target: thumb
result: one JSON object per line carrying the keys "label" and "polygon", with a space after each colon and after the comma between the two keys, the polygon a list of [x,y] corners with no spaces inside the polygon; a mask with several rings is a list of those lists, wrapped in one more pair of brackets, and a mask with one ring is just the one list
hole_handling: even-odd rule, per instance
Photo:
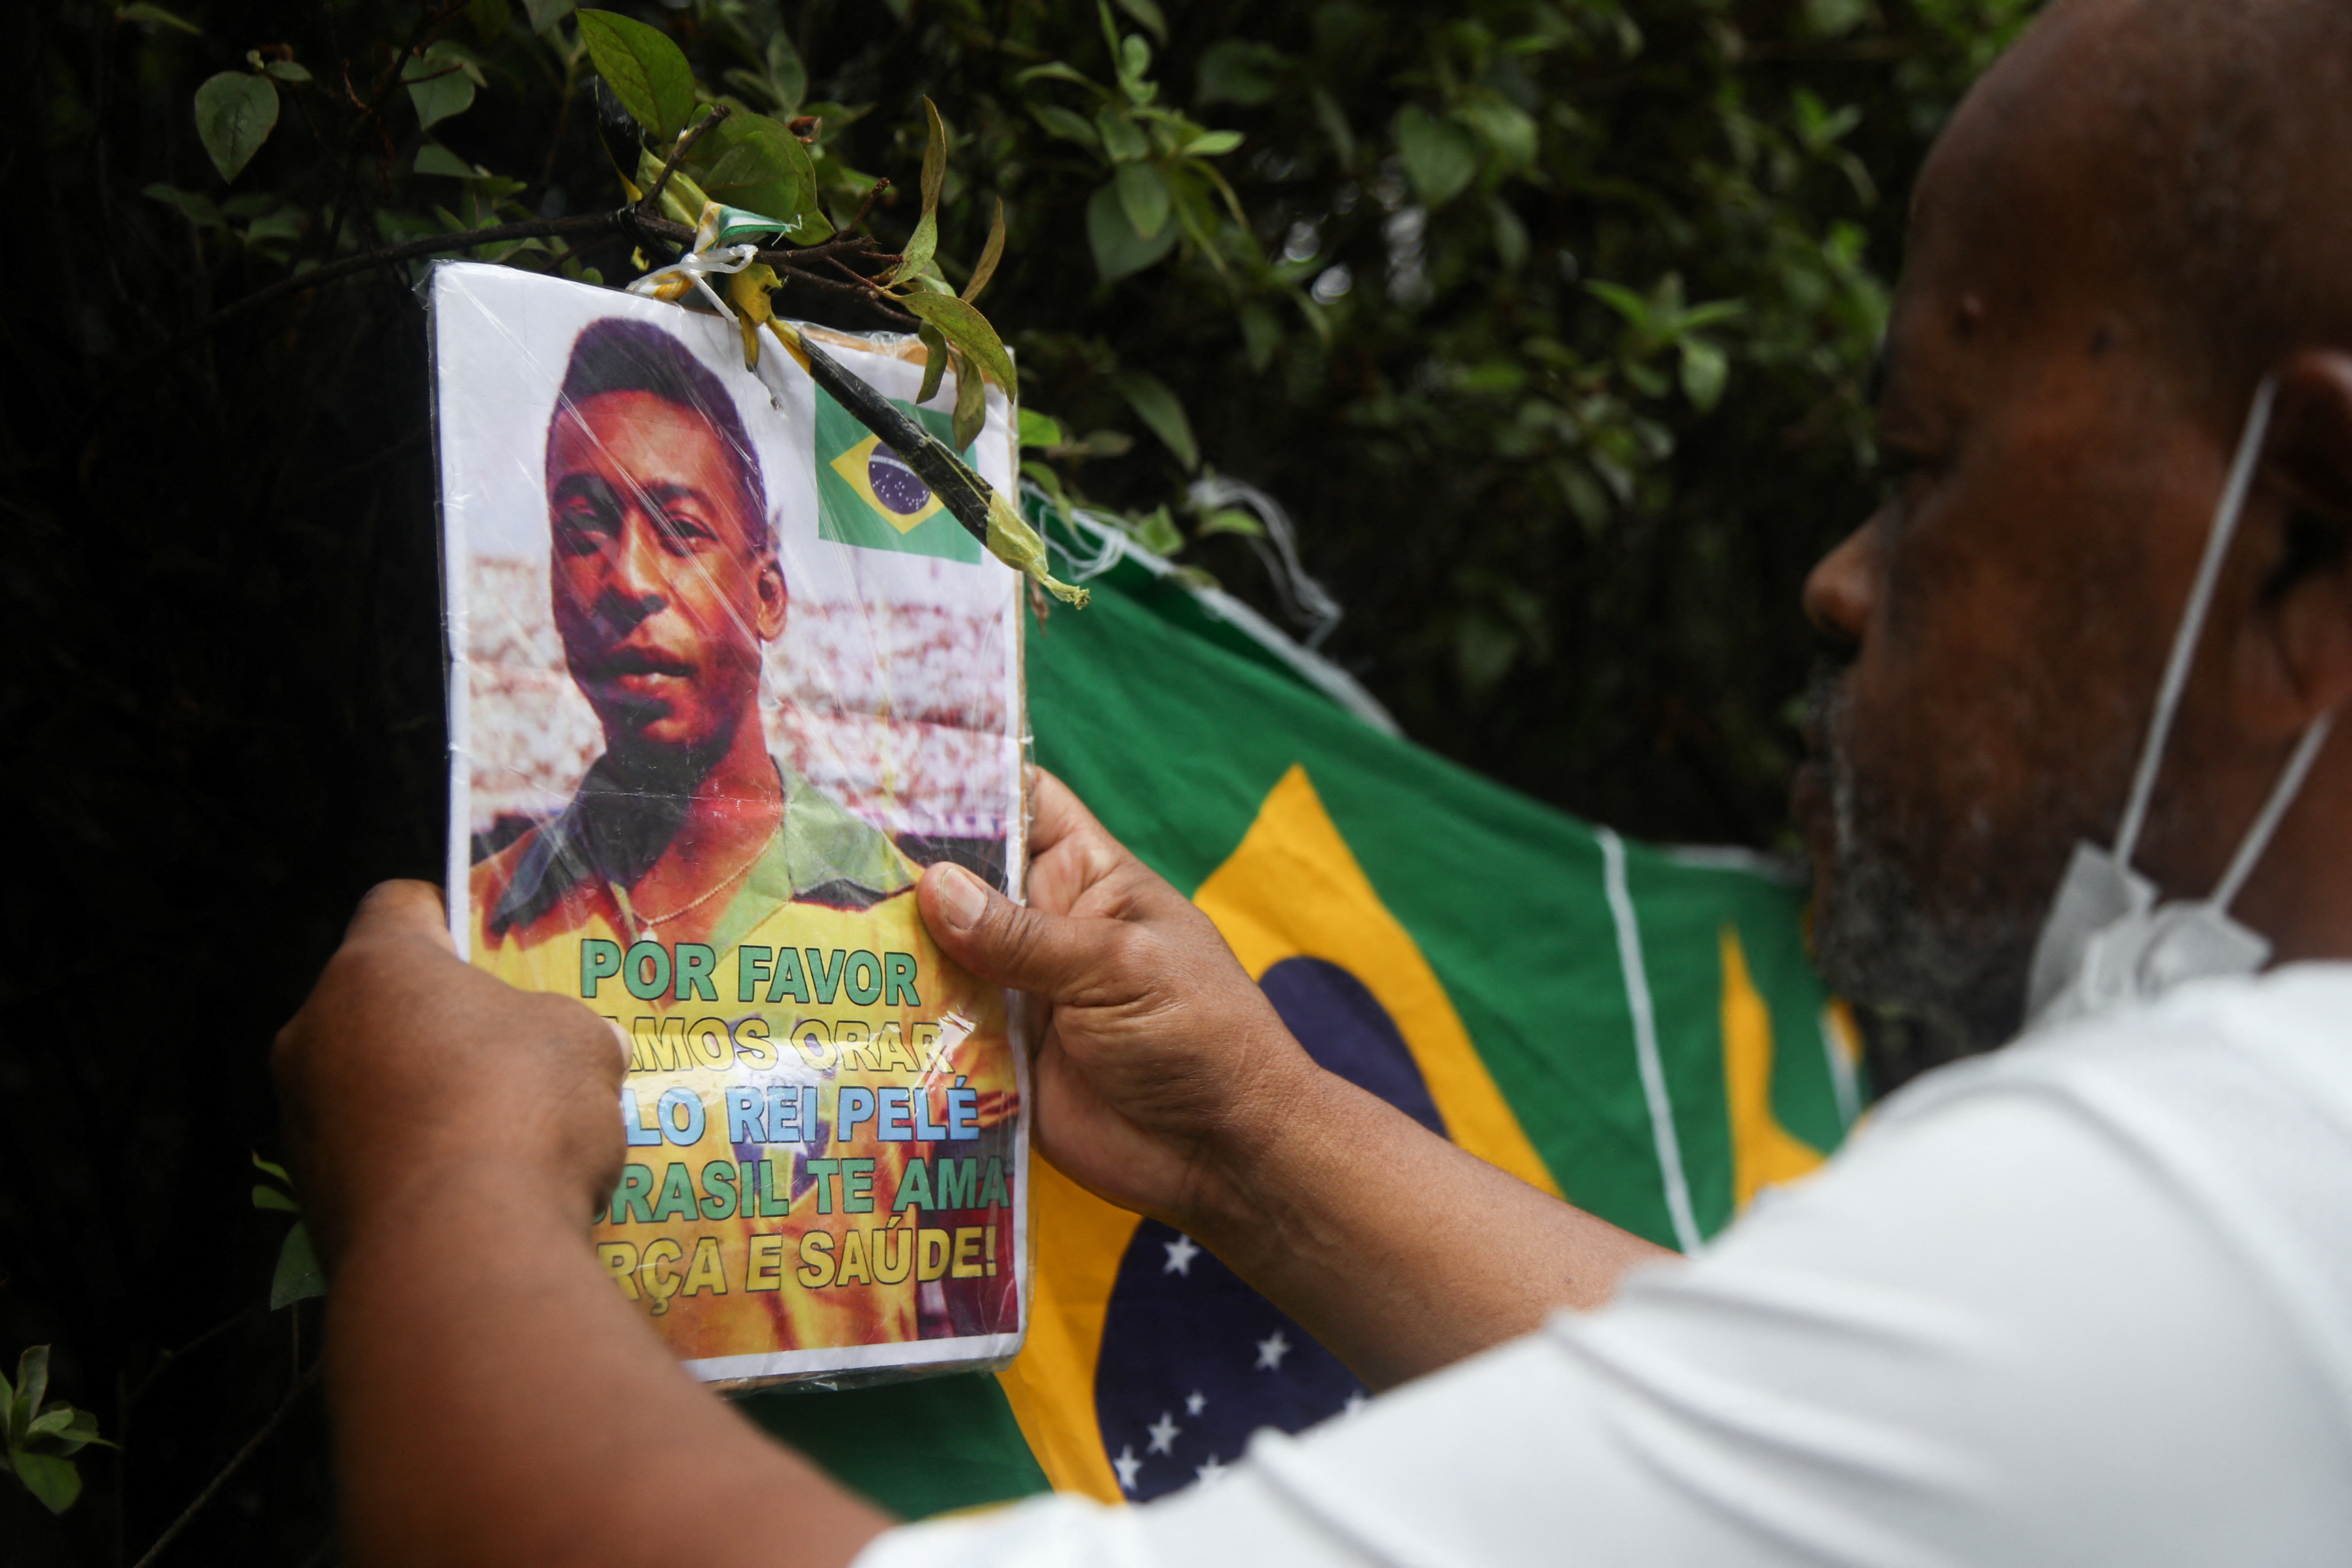
{"label": "thumb", "polygon": [[448,928],[448,917],[441,889],[432,884],[414,879],[394,879],[377,884],[362,897],[346,931],[345,942],[358,944],[379,940],[421,940],[454,955],[455,944]]}
{"label": "thumb", "polygon": [[927,868],[919,889],[922,913],[932,936],[950,955],[980,977],[999,984],[1059,1000],[1101,965],[1103,933],[1086,930],[1105,923],[1056,915],[1013,902],[958,865],[942,862]]}

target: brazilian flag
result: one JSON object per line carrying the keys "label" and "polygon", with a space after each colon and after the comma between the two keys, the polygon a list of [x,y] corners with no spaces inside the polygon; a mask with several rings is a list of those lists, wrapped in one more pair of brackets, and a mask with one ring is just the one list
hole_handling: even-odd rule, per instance
{"label": "brazilian flag", "polygon": [[[821,388],[815,391],[814,441],[820,538],[857,546],[936,556],[968,563],[981,561],[981,544],[944,507],[903,459]],[[895,405],[945,445],[952,446],[951,417],[942,412],[892,399]],[[973,462],[973,447],[968,447],[960,454],[968,464]]]}
{"label": "brazilian flag", "polygon": [[[1489,1162],[1654,1241],[1687,1250],[1726,1225],[1764,1187],[1804,1176],[1840,1142],[1859,1107],[1852,1025],[1807,965],[1801,891],[1750,858],[1633,844],[1507,790],[1403,742],[1352,682],[1229,599],[1133,549],[1091,583],[1093,605],[1031,627],[1028,677],[1036,752],[1128,845],[1206,910],[1315,1058]],[[911,1518],[1056,1487],[1117,1501],[1159,1497],[1231,1464],[1259,1426],[1296,1430],[1346,1411],[1365,1394],[1346,1368],[1188,1237],[1096,1200],[1039,1160],[1033,1180],[1037,1282],[1027,1348],[1006,1370],[839,1393],[758,1394],[746,1411],[883,1505]],[[1097,557],[1108,537],[1055,516],[1046,529],[1066,559]]]}

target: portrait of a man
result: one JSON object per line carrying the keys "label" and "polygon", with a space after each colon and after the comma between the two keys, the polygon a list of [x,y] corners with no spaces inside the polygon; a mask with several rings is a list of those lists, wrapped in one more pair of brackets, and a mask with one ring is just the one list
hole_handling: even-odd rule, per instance
{"label": "portrait of a man", "polygon": [[[835,458],[840,415],[787,357],[748,373],[739,345],[683,308],[498,268],[454,266],[436,275],[436,348],[452,647],[452,850],[467,897],[457,928],[472,963],[519,986],[576,997],[614,1022],[634,1053],[619,1107],[630,1154],[595,1240],[610,1275],[697,1375],[725,1383],[1003,1357],[1019,1343],[1025,1226],[1022,1074],[1002,994],[947,959],[924,927],[913,892],[923,863],[952,855],[1009,887],[1021,817],[1018,589],[1009,568],[935,547],[890,522],[830,531],[819,468]],[[853,339],[840,348],[890,396],[913,393],[921,365]],[[1009,406],[994,416],[1004,468],[1012,456]]]}
{"label": "portrait of a man", "polygon": [[676,337],[651,323],[612,317],[591,324],[574,342],[547,436],[544,467],[550,534],[551,607],[568,672],[596,714],[605,745],[567,808],[475,869],[483,951],[530,950],[555,934],[598,924],[623,938],[730,947],[787,903],[859,911],[911,888],[917,871],[887,838],[769,754],[758,709],[763,647],[781,635],[790,605],[758,458],[730,394]]}

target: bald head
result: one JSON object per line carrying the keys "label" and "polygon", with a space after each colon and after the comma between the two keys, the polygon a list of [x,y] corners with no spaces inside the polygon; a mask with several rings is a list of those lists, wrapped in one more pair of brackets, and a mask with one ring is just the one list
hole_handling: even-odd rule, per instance
{"label": "bald head", "polygon": [[2352,6],[2344,0],[2058,0],[1969,97],[1923,175],[1915,246],[1945,238],[2006,252],[2013,282],[2050,304],[2076,288],[2099,290],[2118,319],[2112,325],[2161,351],[2191,399],[2234,416],[2262,376],[2294,350],[2319,344],[2352,347]]}

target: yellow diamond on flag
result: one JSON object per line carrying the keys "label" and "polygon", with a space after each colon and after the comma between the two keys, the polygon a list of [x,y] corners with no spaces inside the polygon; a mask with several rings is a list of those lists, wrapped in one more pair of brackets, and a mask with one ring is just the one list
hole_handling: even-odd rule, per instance
{"label": "yellow diamond on flag", "polygon": [[893,450],[882,445],[879,437],[870,434],[834,459],[829,466],[874,512],[903,534],[941,510],[942,503]]}

